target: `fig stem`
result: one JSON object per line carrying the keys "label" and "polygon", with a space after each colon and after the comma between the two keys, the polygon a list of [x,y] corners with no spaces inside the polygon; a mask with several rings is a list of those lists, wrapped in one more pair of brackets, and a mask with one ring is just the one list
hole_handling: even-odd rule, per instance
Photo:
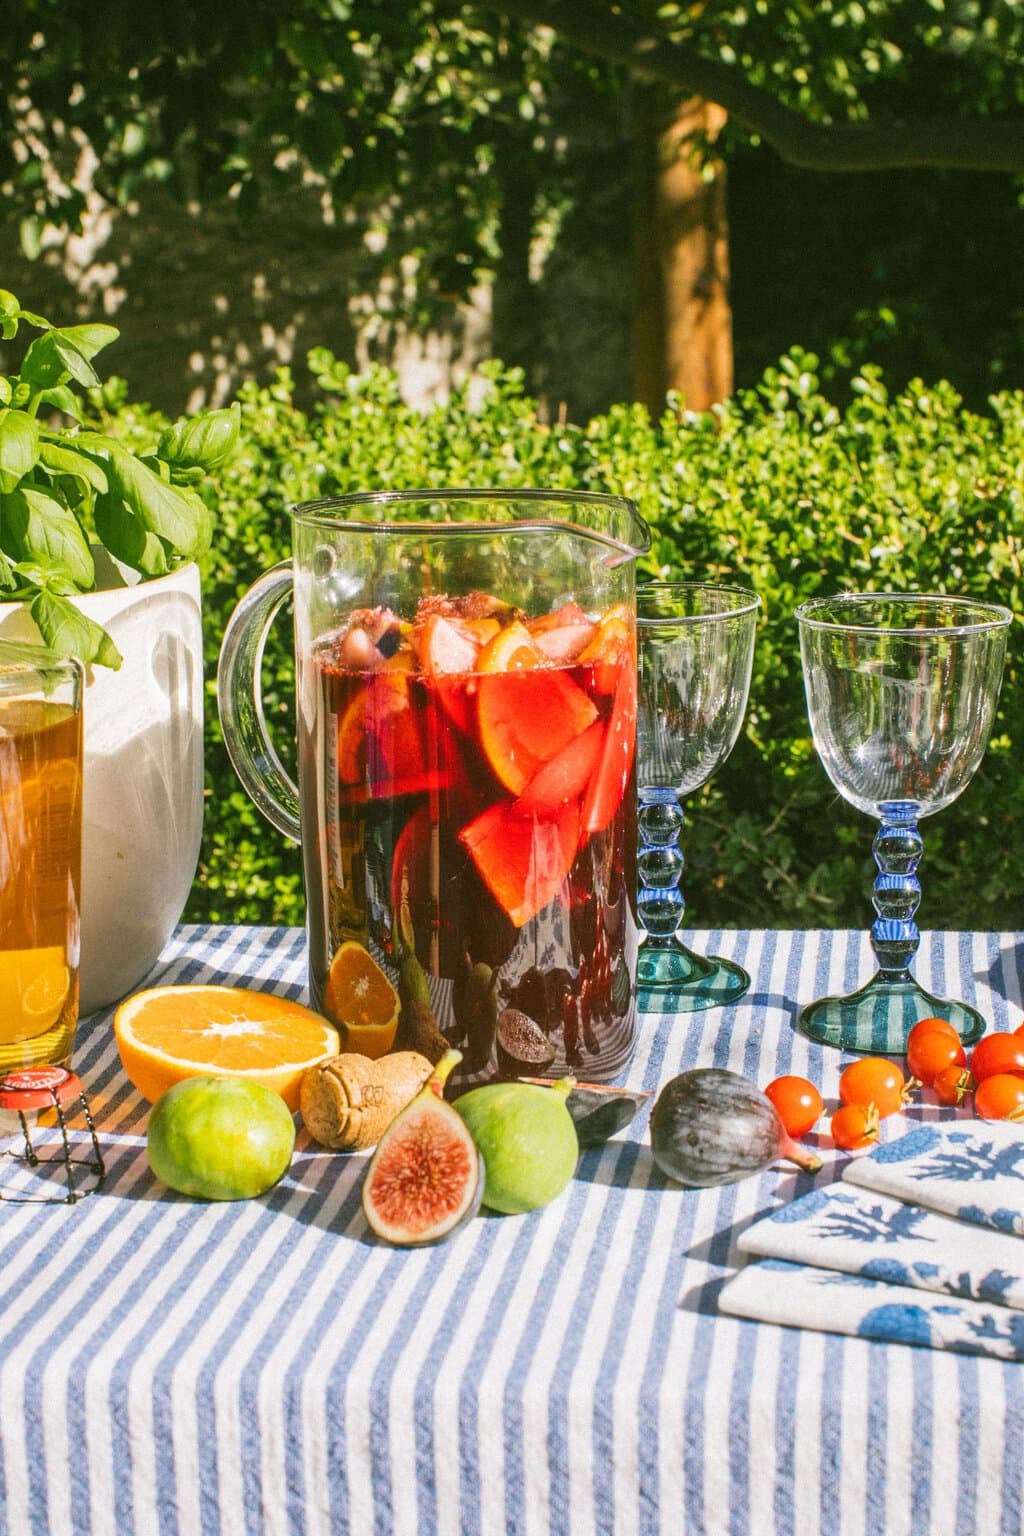
{"label": "fig stem", "polygon": [[462,1059],[462,1052],[453,1047],[448,1049],[434,1067],[433,1073],[425,1085],[437,1098],[443,1099],[445,1082],[455,1067]]}
{"label": "fig stem", "polygon": [[797,1144],[787,1133],[783,1132],[780,1142],[778,1155],[780,1159],[794,1163],[804,1171],[811,1173],[816,1172],[822,1168],[822,1159],[812,1151]]}
{"label": "fig stem", "polygon": [[550,1089],[561,1097],[565,1101],[576,1084],[575,1078],[571,1076],[567,1076],[554,1081],[550,1085]]}

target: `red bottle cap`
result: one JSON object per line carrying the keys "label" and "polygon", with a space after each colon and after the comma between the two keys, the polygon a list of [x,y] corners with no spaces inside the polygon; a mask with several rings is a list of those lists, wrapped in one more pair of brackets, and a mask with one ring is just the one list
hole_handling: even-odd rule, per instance
{"label": "red bottle cap", "polygon": [[53,1107],[54,1103],[65,1104],[69,1099],[83,1096],[82,1084],[77,1074],[64,1067],[52,1066],[39,1066],[9,1072],[0,1077],[0,1109],[18,1112],[26,1112]]}

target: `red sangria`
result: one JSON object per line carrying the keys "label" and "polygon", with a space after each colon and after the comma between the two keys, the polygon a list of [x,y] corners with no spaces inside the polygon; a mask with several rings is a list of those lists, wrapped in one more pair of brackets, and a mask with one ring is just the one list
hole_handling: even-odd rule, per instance
{"label": "red sangria", "polygon": [[381,606],[353,611],[342,626],[318,639],[304,665],[299,748],[312,1001],[330,1014],[330,962],[344,942],[360,941],[394,982],[407,1008],[412,998],[430,1009],[441,1033],[464,1052],[463,1070],[477,1077],[521,1073],[606,1080],[623,1068],[634,1046],[636,966],[635,798],[636,664],[632,610],[615,603],[595,616],[571,601],[535,617],[480,591],[457,597],[423,596],[410,617]]}

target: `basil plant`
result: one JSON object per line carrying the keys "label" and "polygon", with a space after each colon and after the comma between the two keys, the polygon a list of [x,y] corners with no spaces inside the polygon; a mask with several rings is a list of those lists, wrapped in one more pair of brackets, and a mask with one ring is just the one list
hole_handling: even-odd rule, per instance
{"label": "basil plant", "polygon": [[77,608],[70,597],[96,589],[94,546],[103,546],[118,563],[138,572],[143,580],[165,574],[178,564],[198,558],[210,545],[212,515],[196,488],[233,453],[239,434],[239,406],[202,413],[167,428],[151,453],[138,455],[114,438],[85,425],[86,392],[101,385],[92,360],[120,334],[114,326],[98,323],[59,328],[23,307],[12,293],[0,288],[0,342],[10,343],[24,326],[35,330],[16,374],[0,375],[0,602],[26,601],[46,645],[56,653],[117,669],[123,659],[106,631]]}

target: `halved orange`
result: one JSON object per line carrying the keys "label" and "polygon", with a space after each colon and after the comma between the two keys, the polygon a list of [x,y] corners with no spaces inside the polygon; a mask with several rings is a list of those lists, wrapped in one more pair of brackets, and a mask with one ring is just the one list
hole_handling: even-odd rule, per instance
{"label": "halved orange", "polygon": [[323,1002],[325,1010],[338,1027],[344,1049],[376,1059],[391,1049],[397,1030],[400,1003],[398,995],[385,973],[362,944],[353,940],[341,944],[333,956],[324,989]]}
{"label": "halved orange", "polygon": [[339,1051],[339,1033],[326,1019],[291,999],[253,989],[201,984],[179,984],[143,990],[124,1001],[115,1012],[114,1035],[125,1072],[140,1094],[152,1103],[177,1082],[198,1075],[230,1076],[260,1083],[279,1093],[293,1112],[298,1109],[301,1078],[308,1069]]}

